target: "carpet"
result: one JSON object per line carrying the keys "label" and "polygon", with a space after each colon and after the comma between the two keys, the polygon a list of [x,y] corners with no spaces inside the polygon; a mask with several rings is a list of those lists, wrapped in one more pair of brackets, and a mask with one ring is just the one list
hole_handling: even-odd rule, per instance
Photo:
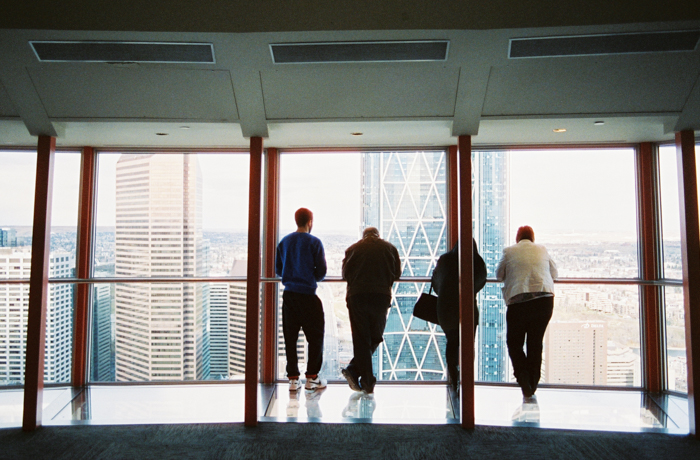
{"label": "carpet", "polygon": [[478,427],[468,432],[457,425],[302,424],[291,423],[261,423],[258,427],[247,428],[239,424],[88,426],[45,427],[27,434],[19,429],[0,429],[0,459],[298,459],[452,459],[516,458],[521,459],[700,459],[700,441],[691,437],[652,433],[620,433],[539,429],[527,427]]}

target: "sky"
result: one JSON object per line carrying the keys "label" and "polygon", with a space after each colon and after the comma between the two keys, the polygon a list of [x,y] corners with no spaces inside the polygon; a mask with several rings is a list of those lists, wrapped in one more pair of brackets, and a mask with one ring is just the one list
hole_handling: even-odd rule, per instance
{"label": "sky", "polygon": [[[606,231],[636,232],[634,158],[632,149],[623,150],[553,151],[511,151],[510,156],[510,219],[511,235],[519,225],[530,225],[538,232],[559,232],[570,233]],[[360,155],[356,153],[290,153],[281,155],[280,235],[294,230],[293,214],[298,207],[306,207],[314,211],[314,233],[358,235],[361,216],[361,172]],[[248,214],[247,206],[249,162],[247,154],[199,154],[203,183],[205,230],[246,231]],[[31,225],[34,188],[35,154],[24,152],[0,152],[0,192],[4,198],[0,203],[0,225]],[[54,226],[76,226],[78,202],[80,159],[78,153],[56,153],[52,222]],[[679,234],[678,199],[674,146],[661,148],[660,165],[661,200],[665,234],[670,237]],[[104,153],[99,156],[97,226],[114,226],[115,206],[115,167],[119,154]]]}

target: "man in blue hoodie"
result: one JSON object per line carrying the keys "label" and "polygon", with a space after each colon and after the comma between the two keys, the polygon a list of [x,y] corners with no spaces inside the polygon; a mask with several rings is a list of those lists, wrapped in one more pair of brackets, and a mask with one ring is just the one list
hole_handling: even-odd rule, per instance
{"label": "man in blue hoodie", "polygon": [[326,380],[319,378],[318,374],[322,366],[323,356],[324,329],[325,325],[322,302],[316,295],[317,282],[325,277],[327,269],[323,245],[319,239],[310,234],[313,224],[313,213],[304,207],[295,212],[296,231],[284,237],[278,245],[276,255],[276,274],[281,277],[284,286],[283,299],[283,331],[287,361],[286,371],[290,384],[290,392],[300,389],[300,373],[298,368],[297,343],[300,328],[304,331],[308,345],[308,357],[305,389],[310,390],[326,388]]}

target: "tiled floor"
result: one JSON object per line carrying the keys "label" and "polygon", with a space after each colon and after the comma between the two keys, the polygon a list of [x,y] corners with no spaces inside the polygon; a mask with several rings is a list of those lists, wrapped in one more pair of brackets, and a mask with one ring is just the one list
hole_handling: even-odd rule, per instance
{"label": "tiled floor", "polygon": [[[519,390],[511,386],[487,386],[477,385],[475,389],[475,413],[477,425],[514,426],[610,431],[649,431],[677,434],[688,434],[688,407],[686,398],[671,396],[647,395],[637,391],[581,390],[539,388],[536,400],[524,402]],[[244,419],[244,385],[235,384],[97,386],[81,391],[75,391],[69,388],[51,388],[44,391],[43,425],[96,424],[217,423],[241,423]],[[308,392],[303,389],[291,394],[285,384],[259,386],[258,411],[262,422],[295,422],[436,424],[459,423],[459,400],[442,385],[378,384],[372,396],[354,392],[344,384],[332,384],[324,391]],[[21,426],[23,397],[21,389],[0,391],[0,428]]]}

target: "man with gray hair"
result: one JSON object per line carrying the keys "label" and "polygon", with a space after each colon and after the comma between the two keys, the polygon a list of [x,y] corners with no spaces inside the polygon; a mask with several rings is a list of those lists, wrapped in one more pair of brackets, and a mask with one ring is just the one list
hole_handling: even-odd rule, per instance
{"label": "man with gray hair", "polygon": [[362,239],[347,249],[342,264],[342,276],[347,282],[347,293],[346,298],[352,333],[354,356],[347,368],[341,370],[353,390],[372,394],[376,380],[372,366],[372,355],[382,341],[388,310],[391,304],[391,291],[393,283],[399,279],[401,274],[401,263],[397,249],[390,243],[380,238],[379,231],[374,227],[368,227],[363,232]]}

